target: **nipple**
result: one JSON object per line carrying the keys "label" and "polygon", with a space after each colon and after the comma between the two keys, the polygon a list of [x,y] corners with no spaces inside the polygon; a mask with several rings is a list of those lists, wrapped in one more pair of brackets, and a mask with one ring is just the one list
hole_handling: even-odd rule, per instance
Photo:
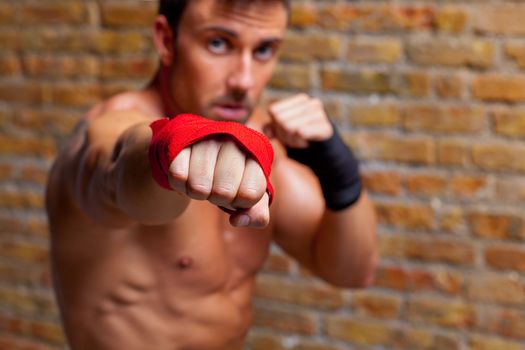
{"label": "nipple", "polygon": [[191,257],[187,256],[182,256],[184,257],[179,258],[177,262],[177,266],[181,269],[186,269],[190,267],[193,263],[193,261]]}

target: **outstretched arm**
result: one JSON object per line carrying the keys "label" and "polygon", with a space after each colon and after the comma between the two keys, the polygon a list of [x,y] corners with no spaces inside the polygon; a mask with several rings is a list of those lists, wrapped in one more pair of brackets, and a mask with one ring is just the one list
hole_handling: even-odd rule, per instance
{"label": "outstretched arm", "polygon": [[332,126],[327,117],[320,101],[301,94],[271,106],[273,134],[288,148],[288,153],[305,166],[289,159],[284,159],[275,168],[276,186],[280,201],[276,206],[275,214],[276,240],[282,247],[320,277],[333,284],[344,287],[358,287],[368,285],[372,282],[377,261],[376,236],[376,221],[373,207],[366,193],[361,188],[357,164],[351,153],[337,137]]}
{"label": "outstretched arm", "polygon": [[133,111],[114,111],[82,122],[69,142],[57,158],[50,180],[56,184],[66,187],[73,200],[86,215],[101,224],[119,227],[135,223],[154,224],[165,223],[181,214],[189,202],[188,198],[176,192],[166,190],[157,185],[152,178],[148,158],[148,148],[151,137],[150,122],[155,119]]}

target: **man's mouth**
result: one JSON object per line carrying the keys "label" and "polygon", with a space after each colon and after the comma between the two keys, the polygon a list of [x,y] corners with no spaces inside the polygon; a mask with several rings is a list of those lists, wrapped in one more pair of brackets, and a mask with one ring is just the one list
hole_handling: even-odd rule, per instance
{"label": "man's mouth", "polygon": [[212,109],[213,113],[218,117],[223,120],[239,121],[245,121],[248,115],[249,111],[245,105],[241,104],[232,104],[226,103],[224,104],[215,104]]}

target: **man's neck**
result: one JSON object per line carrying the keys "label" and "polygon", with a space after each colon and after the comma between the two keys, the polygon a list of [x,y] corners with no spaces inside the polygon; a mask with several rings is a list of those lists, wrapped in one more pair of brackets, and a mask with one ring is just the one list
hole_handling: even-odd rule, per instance
{"label": "man's neck", "polygon": [[168,67],[161,66],[157,72],[153,80],[147,88],[154,90],[159,97],[161,105],[164,112],[164,115],[171,118],[183,112],[175,103],[170,93],[170,86],[168,76],[169,76]]}

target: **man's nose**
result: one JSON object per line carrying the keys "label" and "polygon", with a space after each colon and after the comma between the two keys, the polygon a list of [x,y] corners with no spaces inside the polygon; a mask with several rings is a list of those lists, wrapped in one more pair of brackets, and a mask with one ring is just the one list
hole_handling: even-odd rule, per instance
{"label": "man's nose", "polygon": [[233,90],[241,91],[245,92],[249,90],[254,86],[253,65],[253,60],[250,54],[244,53],[240,56],[238,61],[233,68],[231,73],[228,79],[228,87]]}

